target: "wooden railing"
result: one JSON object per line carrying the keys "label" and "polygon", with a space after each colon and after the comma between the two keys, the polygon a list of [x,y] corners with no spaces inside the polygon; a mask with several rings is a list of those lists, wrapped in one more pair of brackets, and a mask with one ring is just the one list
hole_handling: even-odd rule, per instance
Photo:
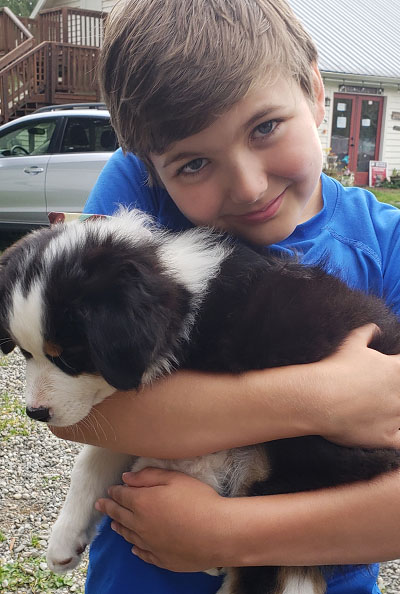
{"label": "wooden railing", "polygon": [[11,64],[0,72],[0,121],[6,122],[13,117],[19,108],[28,102],[42,104],[88,101],[94,101],[99,99],[95,75],[95,66],[99,49],[89,46],[81,46],[52,42],[42,42],[22,57]]}
{"label": "wooden railing", "polygon": [[100,47],[103,39],[103,27],[105,15],[96,11],[68,8],[62,8],[60,9],[51,9],[43,11],[38,15],[38,27],[39,31],[38,36],[41,41],[54,41],[72,44],[82,46]]}
{"label": "wooden railing", "polygon": [[96,101],[100,99],[95,74],[95,67],[99,50],[102,43],[105,14],[96,11],[68,8],[52,9],[41,12],[36,19],[19,19],[7,8],[0,8],[0,124],[27,112],[23,109],[32,111],[36,106],[57,103]]}
{"label": "wooden railing", "polygon": [[19,19],[15,16],[11,10],[6,7],[0,7],[0,70],[31,49],[34,44],[34,38],[32,34]]}

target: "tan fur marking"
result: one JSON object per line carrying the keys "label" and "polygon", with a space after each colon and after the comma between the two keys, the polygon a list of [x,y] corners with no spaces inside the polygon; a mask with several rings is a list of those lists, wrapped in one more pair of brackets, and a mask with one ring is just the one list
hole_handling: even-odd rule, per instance
{"label": "tan fur marking", "polygon": [[45,354],[46,354],[53,357],[58,357],[60,356],[62,352],[62,348],[60,346],[53,343],[49,341],[45,341],[44,346],[44,350]]}

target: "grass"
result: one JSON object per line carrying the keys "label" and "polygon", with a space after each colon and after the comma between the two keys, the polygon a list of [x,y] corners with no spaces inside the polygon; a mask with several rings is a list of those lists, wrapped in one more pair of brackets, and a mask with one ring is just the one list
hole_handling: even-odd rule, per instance
{"label": "grass", "polygon": [[13,397],[6,393],[0,393],[0,434],[1,440],[7,440],[12,439],[15,435],[24,436],[29,435],[35,431],[36,427],[27,416],[25,413],[25,405],[20,402],[17,397]]}
{"label": "grass", "polygon": [[369,190],[376,196],[379,201],[387,203],[400,208],[400,189],[376,188],[366,188]]}
{"label": "grass", "polygon": [[[45,557],[35,557],[31,556],[23,560],[17,559],[0,564],[0,587],[2,592],[14,592],[18,594],[24,589],[35,594],[40,594],[47,593],[51,594],[55,592],[60,588],[71,586],[74,584],[72,575],[56,575],[45,567]],[[75,589],[76,594],[83,594],[83,590]]]}

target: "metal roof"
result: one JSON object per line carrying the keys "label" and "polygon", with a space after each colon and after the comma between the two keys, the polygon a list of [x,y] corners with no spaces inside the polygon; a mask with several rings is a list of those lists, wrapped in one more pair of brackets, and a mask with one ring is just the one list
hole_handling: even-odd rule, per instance
{"label": "metal roof", "polygon": [[400,0],[288,0],[296,15],[314,39],[319,52],[319,70],[326,72],[372,76],[377,77],[400,78]]}

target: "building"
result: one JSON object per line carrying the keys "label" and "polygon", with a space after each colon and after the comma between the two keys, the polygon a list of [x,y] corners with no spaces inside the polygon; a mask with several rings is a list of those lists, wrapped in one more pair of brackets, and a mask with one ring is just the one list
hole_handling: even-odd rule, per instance
{"label": "building", "polygon": [[355,173],[356,185],[368,185],[369,160],[387,161],[389,174],[395,169],[400,170],[400,2],[396,0],[380,0],[379,5],[373,0],[349,0],[342,2],[335,0],[288,0],[293,9],[312,36],[319,50],[319,65],[324,81],[326,93],[326,116],[320,128],[320,138],[326,156],[330,150],[337,158],[338,167],[347,167]]}
{"label": "building", "polygon": [[[379,11],[376,0],[348,0],[344,3],[337,0],[288,0],[298,17],[313,37],[319,50],[319,66],[322,73],[326,91],[326,116],[320,128],[320,137],[326,160],[342,171],[348,169],[354,173],[356,185],[368,185],[369,161],[387,161],[389,176],[394,169],[400,170],[400,0],[379,0]],[[33,17],[41,10],[63,6],[109,12],[116,0],[38,0]]]}

